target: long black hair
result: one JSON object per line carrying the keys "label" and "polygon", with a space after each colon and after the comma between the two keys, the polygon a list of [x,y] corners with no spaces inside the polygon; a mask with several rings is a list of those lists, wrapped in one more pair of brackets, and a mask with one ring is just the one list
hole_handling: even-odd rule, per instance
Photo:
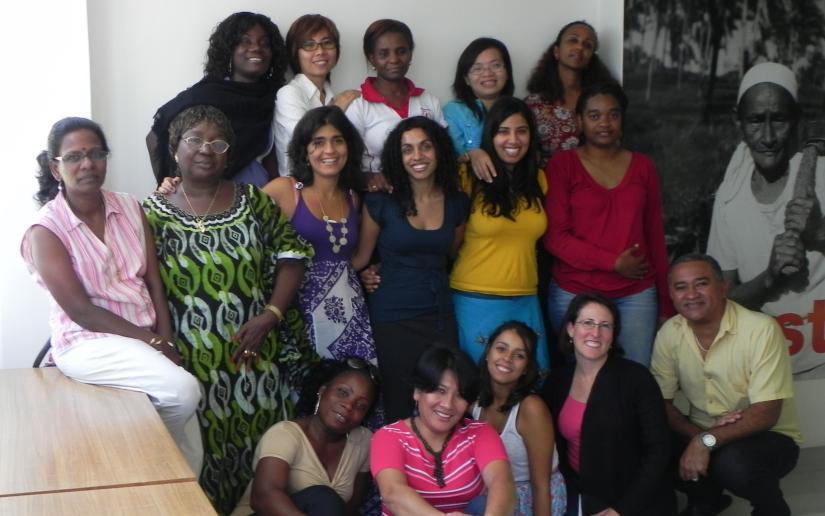
{"label": "long black hair", "polygon": [[260,80],[271,83],[271,87],[276,90],[284,84],[288,58],[284,41],[276,24],[266,15],[248,12],[236,12],[219,23],[215,28],[209,39],[209,44],[206,61],[204,65],[204,74],[210,77],[220,79],[231,75],[231,64],[234,51],[240,42],[243,35],[254,26],[259,25],[267,35],[272,56],[269,71]]}
{"label": "long black hair", "polygon": [[[482,209],[485,214],[495,217],[502,216],[512,220],[522,207],[522,203],[527,202],[527,208],[541,211],[544,198],[537,176],[539,169],[537,157],[539,149],[535,119],[532,112],[523,100],[512,97],[503,97],[496,101],[487,114],[482,131],[481,148],[489,155],[495,167],[497,174],[491,184],[474,178],[472,197],[479,196],[482,202]],[[496,151],[493,142],[500,126],[507,118],[520,113],[527,122],[530,134],[529,148],[523,159],[514,166],[512,172],[508,169]]]}
{"label": "long black hair", "polygon": [[66,135],[79,130],[89,130],[97,136],[104,151],[110,152],[106,138],[100,125],[90,119],[79,117],[66,117],[54,123],[50,130],[47,140],[47,148],[39,153],[36,159],[38,164],[37,178],[39,187],[34,197],[38,204],[42,206],[57,196],[60,183],[52,174],[50,167],[51,161],[59,155],[61,145]]}
{"label": "long black hair", "polygon": [[401,140],[404,133],[414,129],[420,129],[426,133],[435,148],[437,163],[435,173],[435,183],[447,198],[458,191],[456,177],[457,163],[452,141],[446,129],[434,121],[423,116],[414,116],[403,120],[397,124],[387,137],[382,152],[381,159],[382,169],[393,189],[392,196],[400,206],[404,215],[415,216],[417,213],[409,175],[404,167],[401,146]]}
{"label": "long black hair", "polygon": [[514,91],[514,83],[511,59],[507,47],[499,40],[488,37],[482,37],[474,40],[465,48],[458,60],[454,81],[452,87],[457,99],[463,102],[473,113],[478,120],[482,120],[484,116],[483,109],[474,102],[477,98],[466,79],[470,69],[479,55],[487,49],[494,48],[500,53],[508,75],[506,83],[499,95],[504,96],[512,96]]}
{"label": "long black hair", "polygon": [[[539,94],[542,100],[552,103],[564,100],[564,88],[558,72],[558,60],[555,56],[555,49],[559,47],[565,32],[571,27],[582,25],[590,29],[596,37],[596,31],[587,21],[579,20],[568,23],[561,28],[555,40],[543,54],[528,79],[527,87],[528,93]],[[598,39],[595,50],[587,67],[583,72],[580,86],[585,87],[591,83],[600,82],[615,81],[611,73],[603,63],[596,52],[598,48]]]}
{"label": "long black hair", "polygon": [[527,365],[523,375],[519,377],[516,385],[500,409],[501,412],[506,412],[519,403],[531,393],[539,374],[539,368],[537,364],[537,350],[538,336],[534,330],[521,321],[512,320],[503,323],[494,330],[487,341],[479,362],[479,369],[480,383],[478,403],[479,407],[487,407],[491,405],[494,399],[491,379],[486,361],[490,350],[500,335],[506,331],[514,331],[525,345],[527,352]]}

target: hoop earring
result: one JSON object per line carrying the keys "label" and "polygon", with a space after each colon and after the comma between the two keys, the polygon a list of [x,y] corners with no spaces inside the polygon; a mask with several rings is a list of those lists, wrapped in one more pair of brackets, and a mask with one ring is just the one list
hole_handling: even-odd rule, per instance
{"label": "hoop earring", "polygon": [[315,405],[313,415],[317,415],[319,410],[320,400],[320,393],[318,393],[317,396],[317,401]]}
{"label": "hoop earring", "polygon": [[57,186],[58,191],[62,192],[64,188],[63,187],[63,181],[61,180],[59,180]]}

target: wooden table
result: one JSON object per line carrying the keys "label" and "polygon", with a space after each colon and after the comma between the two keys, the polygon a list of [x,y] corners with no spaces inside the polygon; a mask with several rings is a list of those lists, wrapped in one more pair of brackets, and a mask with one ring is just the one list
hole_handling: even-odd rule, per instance
{"label": "wooden table", "polygon": [[0,515],[28,515],[32,516],[45,515],[78,516],[101,515],[166,515],[170,516],[193,515],[212,515],[216,514],[197,483],[192,481],[138,486],[85,490],[29,495],[0,497]]}
{"label": "wooden table", "polygon": [[[175,482],[195,481],[194,475],[145,394],[118,389],[87,385],[67,379],[57,368],[0,370],[0,491],[0,497],[40,493],[52,493],[106,487],[122,487]],[[96,500],[105,494],[95,494]],[[0,514],[10,514],[1,509]]]}

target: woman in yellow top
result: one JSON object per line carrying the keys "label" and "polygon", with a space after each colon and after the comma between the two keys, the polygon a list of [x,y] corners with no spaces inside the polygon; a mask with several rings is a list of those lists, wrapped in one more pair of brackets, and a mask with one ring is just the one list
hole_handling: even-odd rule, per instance
{"label": "woman in yellow top", "polygon": [[537,135],[533,114],[523,101],[508,96],[497,101],[489,110],[483,127],[481,149],[486,151],[494,163],[496,173],[492,182],[488,183],[479,180],[463,166],[459,169],[462,187],[471,198],[471,209],[462,244],[450,280],[461,348],[477,361],[485,347],[487,336],[502,323],[509,320],[519,320],[527,324],[539,335],[537,351],[539,367],[544,371],[550,367],[542,314],[537,295],[536,243],[546,231],[547,223],[544,208],[544,198],[547,188],[545,177],[537,165]]}

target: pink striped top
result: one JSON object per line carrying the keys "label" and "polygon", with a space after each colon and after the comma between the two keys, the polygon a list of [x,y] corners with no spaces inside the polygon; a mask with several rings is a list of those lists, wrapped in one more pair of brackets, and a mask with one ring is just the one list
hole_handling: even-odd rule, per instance
{"label": "pink striped top", "polygon": [[[384,469],[392,468],[403,472],[410,487],[415,490],[433,507],[443,512],[462,511],[473,498],[483,492],[484,484],[481,473],[490,462],[497,460],[507,461],[506,451],[498,434],[489,424],[464,418],[452,436],[443,455],[443,465],[446,487],[439,488],[433,475],[435,462],[403,419],[377,430],[373,438],[370,455],[372,476],[376,476]],[[382,515],[391,515],[389,508],[382,506]]]}
{"label": "pink striped top", "polygon": [[568,461],[572,469],[578,473],[579,472],[581,435],[581,430],[586,404],[578,401],[568,395],[559,414],[559,432],[564,439],[568,441]]}
{"label": "pink striped top", "polygon": [[[144,279],[146,271],[146,243],[141,209],[136,199],[128,194],[102,191],[105,203],[105,243],[98,239],[89,227],[72,212],[62,192],[40,209],[34,222],[24,234],[20,251],[31,273],[39,285],[46,287],[34,266],[31,247],[31,233],[35,225],[43,226],[56,235],[64,245],[69,255],[75,272],[92,303],[113,313],[141,327],[152,328],[156,321],[156,313]],[[107,337],[109,334],[88,331],[76,324],[52,298],[49,320],[53,353],[58,355],[73,345],[83,340]]]}

